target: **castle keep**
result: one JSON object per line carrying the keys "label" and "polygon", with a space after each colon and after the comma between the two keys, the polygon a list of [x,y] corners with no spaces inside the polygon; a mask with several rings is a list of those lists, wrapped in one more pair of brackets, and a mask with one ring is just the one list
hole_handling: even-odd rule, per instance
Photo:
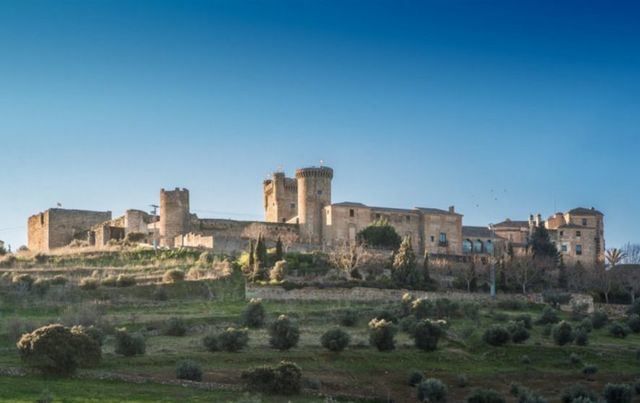
{"label": "castle keep", "polygon": [[416,253],[447,256],[491,255],[497,246],[511,245],[519,254],[525,249],[530,235],[537,225],[545,225],[567,264],[583,263],[588,264],[604,262],[604,214],[592,208],[576,208],[564,213],[557,213],[543,221],[540,214],[523,221],[506,220],[492,226],[463,226],[463,217],[452,205],[446,209],[419,207],[407,209],[369,206],[358,202],[332,203],[333,169],[322,166],[297,169],[294,178],[289,178],[282,172],[276,172],[263,182],[263,202],[265,221],[243,221],[199,217],[191,211],[188,189],[160,190],[159,215],[129,209],[121,216],[113,218],[111,212],[80,210],[50,209],[30,217],[28,221],[28,248],[33,251],[48,251],[68,245],[74,241],[100,248],[124,239],[137,242],[156,243],[163,247],[193,247],[210,249],[217,252],[232,253],[247,249],[249,241],[262,234],[269,244],[280,238],[287,248],[302,250],[330,249],[342,244],[354,242],[358,233],[373,222],[384,220],[394,227],[400,236],[411,236]]}

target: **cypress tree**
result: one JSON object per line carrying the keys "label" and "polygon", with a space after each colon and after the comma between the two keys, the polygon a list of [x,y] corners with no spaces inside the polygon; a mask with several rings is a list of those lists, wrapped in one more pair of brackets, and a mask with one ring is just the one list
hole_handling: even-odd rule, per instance
{"label": "cypress tree", "polygon": [[419,287],[422,283],[422,277],[416,267],[416,258],[411,243],[411,239],[408,235],[402,242],[397,252],[394,257],[393,265],[393,272],[392,276],[396,283],[399,285],[414,287]]}
{"label": "cypress tree", "polygon": [[568,287],[568,279],[566,270],[566,266],[564,263],[563,258],[560,254],[559,260],[558,271],[558,287],[561,289],[566,290]]}
{"label": "cypress tree", "polygon": [[253,270],[254,265],[255,261],[255,243],[253,239],[250,242],[249,258],[248,265],[251,270]]}
{"label": "cypress tree", "polygon": [[265,241],[262,235],[260,234],[256,245],[255,254],[255,261],[260,263],[261,267],[263,265],[267,265],[267,250],[266,246]]}
{"label": "cypress tree", "polygon": [[277,240],[275,250],[275,260],[276,262],[282,260],[283,260],[284,256],[283,249],[283,245],[280,237],[278,237]]}
{"label": "cypress tree", "polygon": [[551,241],[549,234],[546,228],[541,224],[536,227],[531,236],[529,243],[529,247],[533,255],[534,259],[539,258],[552,258],[556,260],[558,256],[558,251],[555,245]]}

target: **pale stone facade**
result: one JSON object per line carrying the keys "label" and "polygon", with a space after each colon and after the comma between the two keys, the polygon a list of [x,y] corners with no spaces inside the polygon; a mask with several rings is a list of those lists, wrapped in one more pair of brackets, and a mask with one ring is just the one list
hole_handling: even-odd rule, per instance
{"label": "pale stone facade", "polygon": [[447,209],[419,208],[406,209],[370,206],[352,202],[332,203],[332,191],[333,169],[321,166],[296,169],[295,178],[289,178],[282,172],[273,173],[270,179],[263,181],[264,222],[201,218],[191,213],[189,191],[178,188],[160,191],[159,216],[138,210],[127,210],[123,216],[112,219],[111,212],[53,209],[30,217],[28,222],[29,248],[35,251],[46,251],[68,245],[73,239],[86,239],[90,245],[101,247],[126,238],[130,234],[140,234],[143,242],[151,243],[157,240],[162,247],[199,247],[229,253],[246,250],[250,241],[262,235],[271,246],[279,237],[290,247],[300,250],[329,249],[340,244],[354,242],[358,233],[374,222],[383,220],[392,225],[400,236],[410,236],[414,248],[418,254],[461,256],[476,254],[492,255],[496,248],[511,245],[517,254],[525,252],[531,230],[537,225],[545,225],[568,265],[579,261],[588,264],[604,262],[604,226],[602,213],[594,209],[577,208],[564,213],[558,213],[543,222],[540,215],[530,217],[528,221],[505,221],[489,227],[462,226],[463,216],[452,206]]}

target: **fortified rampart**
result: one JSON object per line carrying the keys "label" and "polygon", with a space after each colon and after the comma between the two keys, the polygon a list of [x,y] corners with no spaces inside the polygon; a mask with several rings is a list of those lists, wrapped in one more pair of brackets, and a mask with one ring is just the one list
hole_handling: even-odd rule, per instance
{"label": "fortified rampart", "polygon": [[82,210],[74,210],[53,208],[29,217],[28,222],[28,246],[30,250],[39,251],[48,251],[52,249],[67,246],[73,239],[87,239],[88,230],[97,224],[106,221],[111,220],[112,213],[109,211],[105,212]]}

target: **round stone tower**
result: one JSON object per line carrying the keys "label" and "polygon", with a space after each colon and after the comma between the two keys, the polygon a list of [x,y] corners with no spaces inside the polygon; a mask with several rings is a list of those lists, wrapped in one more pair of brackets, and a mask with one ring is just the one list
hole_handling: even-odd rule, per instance
{"label": "round stone tower", "polygon": [[160,195],[160,219],[159,224],[160,246],[174,247],[174,238],[178,235],[184,234],[190,231],[190,222],[189,191],[186,189],[181,189],[177,188],[169,192],[161,188]]}
{"label": "round stone tower", "polygon": [[333,176],[333,169],[326,167],[309,167],[296,170],[298,202],[298,222],[300,225],[300,233],[303,241],[314,243],[321,243],[322,239],[322,208],[331,204],[331,183]]}

